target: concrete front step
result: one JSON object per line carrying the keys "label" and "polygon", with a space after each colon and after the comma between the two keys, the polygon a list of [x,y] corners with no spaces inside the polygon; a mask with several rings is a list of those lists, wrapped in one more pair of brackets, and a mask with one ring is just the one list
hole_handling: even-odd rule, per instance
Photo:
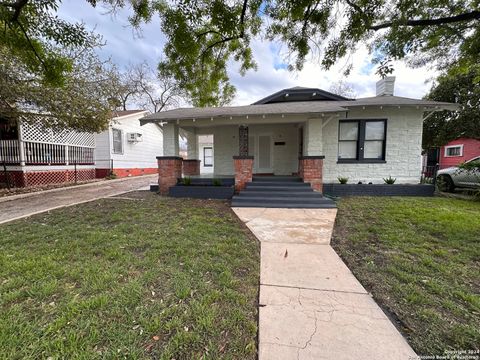
{"label": "concrete front step", "polygon": [[289,197],[300,198],[323,198],[323,195],[310,189],[310,191],[271,191],[267,190],[263,191],[255,191],[245,190],[239,193],[238,196],[243,197],[274,197],[272,198],[279,197],[284,197],[291,198]]}
{"label": "concrete front step", "polygon": [[333,203],[333,200],[323,197],[313,197],[309,196],[295,197],[290,198],[286,197],[275,197],[269,196],[261,197],[239,196],[235,196],[231,199],[238,203],[255,201],[256,202],[283,203],[313,203],[320,204],[329,203]]}
{"label": "concrete front step", "polygon": [[253,176],[253,181],[256,182],[302,182],[302,178],[295,176]]}
{"label": "concrete front step", "polygon": [[254,201],[250,202],[236,202],[234,199],[232,202],[232,207],[236,207],[239,208],[243,207],[260,208],[283,208],[300,209],[304,208],[315,209],[325,209],[336,208],[335,203],[314,204],[310,203],[294,203],[296,202],[290,203],[275,203]]}
{"label": "concrete front step", "polygon": [[247,188],[248,187],[280,187],[278,186],[285,187],[295,187],[293,188],[300,187],[306,187],[310,188],[310,183],[298,182],[279,182],[281,181],[273,182],[262,181],[258,182],[256,181],[254,182],[250,182],[246,183]]}
{"label": "concrete front step", "polygon": [[283,187],[280,186],[276,187],[271,187],[256,186],[252,187],[249,187],[242,191],[251,194],[258,192],[264,192],[280,194],[286,192],[291,192],[309,194],[315,193],[311,187],[297,187],[299,188]]}

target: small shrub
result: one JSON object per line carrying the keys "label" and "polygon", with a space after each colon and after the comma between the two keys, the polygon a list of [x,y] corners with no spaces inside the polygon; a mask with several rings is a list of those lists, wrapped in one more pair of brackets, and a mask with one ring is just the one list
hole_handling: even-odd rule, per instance
{"label": "small shrub", "polygon": [[191,185],[192,181],[190,177],[184,177],[182,180],[183,185],[187,185],[185,186]]}
{"label": "small shrub", "polygon": [[349,179],[346,177],[339,177],[337,178],[340,184],[347,184],[347,183]]}
{"label": "small shrub", "polygon": [[388,178],[385,178],[383,179],[386,184],[394,184],[396,182],[396,178],[392,178],[390,175]]}
{"label": "small shrub", "polygon": [[117,177],[117,176],[112,170],[105,178],[105,179],[110,180],[116,179]]}
{"label": "small shrub", "polygon": [[212,184],[213,182],[213,186],[220,186],[222,185],[222,181],[219,179],[213,179]]}

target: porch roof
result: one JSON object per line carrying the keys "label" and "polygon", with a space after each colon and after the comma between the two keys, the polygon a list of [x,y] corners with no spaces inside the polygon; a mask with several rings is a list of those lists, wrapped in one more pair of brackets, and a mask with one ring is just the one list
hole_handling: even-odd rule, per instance
{"label": "porch roof", "polygon": [[393,96],[376,96],[353,100],[289,102],[266,104],[257,104],[241,106],[213,107],[204,107],[180,108],[172,110],[154,113],[146,116],[139,120],[141,124],[182,120],[220,118],[226,118],[242,116],[281,115],[292,115],[313,114],[347,112],[351,108],[365,106],[413,106],[424,107],[425,111],[446,110],[457,110],[458,104],[415,99]]}

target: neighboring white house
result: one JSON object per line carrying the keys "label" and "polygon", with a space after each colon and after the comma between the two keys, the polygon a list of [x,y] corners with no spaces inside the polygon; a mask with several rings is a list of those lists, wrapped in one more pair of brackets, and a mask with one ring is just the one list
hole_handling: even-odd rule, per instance
{"label": "neighboring white house", "polygon": [[[302,159],[323,159],[323,164],[317,175],[324,184],[338,182],[337,177],[348,177],[351,183],[363,182],[382,183],[384,178],[391,176],[396,178],[398,183],[418,183],[421,177],[422,125],[425,118],[437,111],[458,109],[455,104],[393,96],[394,77],[388,77],[377,82],[377,96],[355,99],[348,99],[319,89],[298,87],[282,90],[250,105],[244,106],[206,108],[182,108],[148,115],[141,120],[142,124],[163,123],[163,156],[178,156],[178,129],[191,133],[187,141],[195,143],[189,147],[197,149],[199,136],[208,135],[213,137],[213,176],[237,176],[233,156],[253,157],[253,174],[287,175],[298,174],[303,177]],[[201,151],[193,151],[188,154],[189,159],[203,160]]]}
{"label": "neighboring white house", "polygon": [[156,157],[163,155],[163,145],[162,130],[160,126],[156,124],[149,124],[146,126],[140,126],[139,119],[148,114],[147,110],[129,110],[125,111],[117,111],[111,121],[108,130],[95,135],[96,144],[95,153],[95,160],[97,177],[105,177],[112,173],[119,177],[133,176],[157,173],[158,169]]}

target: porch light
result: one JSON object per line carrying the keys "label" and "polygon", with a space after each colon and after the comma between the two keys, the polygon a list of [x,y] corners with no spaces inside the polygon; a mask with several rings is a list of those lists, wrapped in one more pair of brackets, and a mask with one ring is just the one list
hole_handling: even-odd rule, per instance
{"label": "porch light", "polygon": [[383,106],[380,106],[381,111],[383,108]]}
{"label": "porch light", "polygon": [[210,120],[213,121],[213,117],[211,117]]}
{"label": "porch light", "polygon": [[246,119],[250,118],[248,117],[250,116],[246,115]]}
{"label": "porch light", "polygon": [[365,106],[363,106],[362,109],[365,110]]}
{"label": "porch light", "polygon": [[229,119],[232,120],[232,116],[230,116]]}
{"label": "porch light", "polygon": [[262,118],[265,119],[265,115],[263,113]]}
{"label": "porch light", "polygon": [[316,92],[313,92],[312,95],[313,97],[317,95]]}
{"label": "porch light", "polygon": [[288,92],[286,95],[285,93],[285,97],[289,97],[289,96]]}
{"label": "porch light", "polygon": [[196,120],[195,118],[192,119],[194,123]]}

